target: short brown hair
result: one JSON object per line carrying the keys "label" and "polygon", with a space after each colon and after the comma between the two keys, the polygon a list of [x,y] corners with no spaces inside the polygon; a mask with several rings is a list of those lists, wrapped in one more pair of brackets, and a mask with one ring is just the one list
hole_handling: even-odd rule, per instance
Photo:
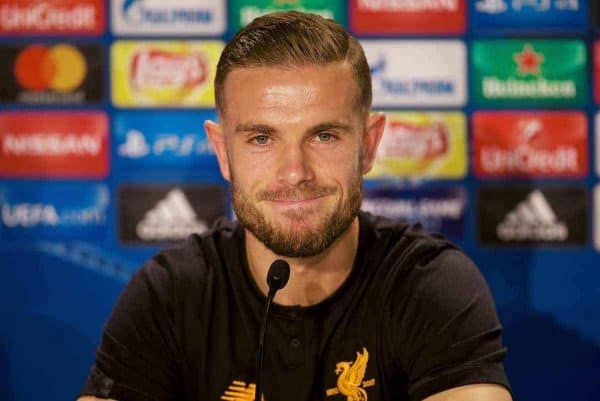
{"label": "short brown hair", "polygon": [[268,14],[257,18],[238,32],[223,50],[218,63],[214,85],[217,112],[223,113],[224,103],[223,89],[227,75],[236,68],[267,66],[300,66],[313,64],[320,65],[336,62],[347,62],[351,68],[359,90],[357,101],[359,107],[366,112],[371,108],[372,94],[370,70],[362,48],[356,39],[352,37],[336,22],[317,15],[295,11],[287,11]]}

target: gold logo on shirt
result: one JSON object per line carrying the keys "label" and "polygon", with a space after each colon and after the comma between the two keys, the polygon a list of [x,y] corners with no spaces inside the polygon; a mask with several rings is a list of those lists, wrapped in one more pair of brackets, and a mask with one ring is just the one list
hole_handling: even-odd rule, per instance
{"label": "gold logo on shirt", "polygon": [[221,397],[221,400],[226,401],[254,401],[255,397],[256,386],[253,382],[246,385],[246,383],[242,381],[236,381],[235,379]]}
{"label": "gold logo on shirt", "polygon": [[337,383],[337,387],[326,390],[326,395],[329,396],[340,394],[347,397],[347,401],[368,401],[368,396],[364,388],[375,386],[375,379],[364,380],[369,356],[367,349],[363,347],[362,352],[356,352],[356,359],[352,362],[340,362],[336,364],[335,374],[338,375]]}

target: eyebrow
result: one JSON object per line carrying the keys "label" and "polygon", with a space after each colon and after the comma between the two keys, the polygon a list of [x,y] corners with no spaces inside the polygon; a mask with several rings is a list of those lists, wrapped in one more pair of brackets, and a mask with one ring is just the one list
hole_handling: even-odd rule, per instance
{"label": "eyebrow", "polygon": [[276,132],[277,130],[270,126],[263,124],[254,124],[250,123],[248,124],[238,124],[235,129],[235,132],[239,133],[258,132],[266,134],[270,134]]}
{"label": "eyebrow", "polygon": [[[272,134],[278,131],[277,129],[271,126],[264,124],[255,124],[249,123],[247,124],[238,124],[235,129],[235,132],[240,133],[257,132],[265,134]],[[352,131],[352,125],[338,122],[324,122],[309,128],[309,132],[313,133],[330,130]]]}

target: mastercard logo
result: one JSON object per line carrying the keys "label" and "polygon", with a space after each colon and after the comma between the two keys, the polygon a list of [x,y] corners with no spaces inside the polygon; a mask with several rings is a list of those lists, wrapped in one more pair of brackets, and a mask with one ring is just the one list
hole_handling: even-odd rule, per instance
{"label": "mastercard logo", "polygon": [[78,88],[82,83],[87,73],[87,64],[84,56],[76,47],[66,44],[59,44],[54,46],[36,45],[30,45],[23,49],[17,56],[14,67],[14,75],[19,85],[23,88],[32,91],[41,91],[50,89],[59,92],[70,92]]}

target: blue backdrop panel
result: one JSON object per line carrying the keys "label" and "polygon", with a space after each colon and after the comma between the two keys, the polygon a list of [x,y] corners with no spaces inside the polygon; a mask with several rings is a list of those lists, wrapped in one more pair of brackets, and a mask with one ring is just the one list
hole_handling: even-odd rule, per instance
{"label": "blue backdrop panel", "polygon": [[[94,48],[101,47],[103,79],[103,101],[89,104],[73,94],[68,104],[53,103],[58,95],[48,89],[34,103],[20,102],[12,66],[0,66],[7,76],[0,76],[0,109],[5,110],[104,110],[110,118],[110,173],[105,179],[26,179],[3,175],[0,187],[0,401],[73,400],[91,366],[104,322],[125,284],[141,263],[163,247],[141,241],[125,243],[119,239],[119,188],[135,186],[160,186],[171,199],[139,211],[140,216],[161,215],[161,210],[175,203],[195,220],[202,217],[195,200],[179,196],[190,185],[217,185],[228,191],[201,126],[205,119],[216,119],[214,108],[168,106],[149,109],[146,105],[119,110],[111,102],[111,45],[118,39],[136,40],[149,35],[154,39],[228,40],[233,34],[232,6],[254,2],[198,0],[196,12],[182,12],[191,2],[169,1],[168,12],[155,19],[149,17],[156,2],[145,0],[105,0],[105,29],[101,35],[83,32],[11,33],[5,30],[0,20],[0,49],[37,43],[88,43]],[[588,121],[589,173],[582,179],[476,179],[469,150],[469,174],[459,179],[430,179],[402,177],[366,181],[367,195],[419,203],[425,198],[462,204],[460,216],[424,213],[398,217],[426,218],[431,228],[445,232],[475,260],[491,287],[504,328],[504,340],[509,350],[505,365],[514,390],[515,400],[600,400],[600,254],[593,244],[598,234],[593,222],[598,210],[593,188],[598,185],[594,119],[597,109],[591,92],[582,105],[568,108],[585,112]],[[425,31],[383,36],[371,34],[359,39],[387,40],[408,39],[460,42],[465,49],[465,82],[469,82],[473,40],[518,38],[575,39],[583,41],[587,54],[586,79],[592,89],[596,83],[593,44],[597,40],[598,6],[583,0],[468,0],[467,30],[462,34],[432,35]],[[479,189],[491,185],[495,187],[585,187],[584,241],[576,245],[555,247],[551,244],[498,246],[484,245],[479,241]],[[467,91],[467,100],[432,105],[431,110],[461,111],[470,120],[477,108]],[[256,8],[297,7],[311,9],[311,0],[293,2],[255,1]],[[385,106],[387,111],[425,109],[428,100],[415,105]],[[401,80],[444,79],[433,76],[410,77],[399,73]],[[358,2],[368,4],[398,4],[402,1]],[[351,6],[347,6],[342,21],[350,21]],[[385,72],[392,74],[394,63],[388,60]],[[322,10],[326,2],[316,1],[316,8]],[[93,0],[73,0],[86,4],[99,3]],[[0,7],[18,2],[1,0]],[[467,143],[471,146],[472,135],[470,126]],[[510,101],[498,109],[511,109]]]}

